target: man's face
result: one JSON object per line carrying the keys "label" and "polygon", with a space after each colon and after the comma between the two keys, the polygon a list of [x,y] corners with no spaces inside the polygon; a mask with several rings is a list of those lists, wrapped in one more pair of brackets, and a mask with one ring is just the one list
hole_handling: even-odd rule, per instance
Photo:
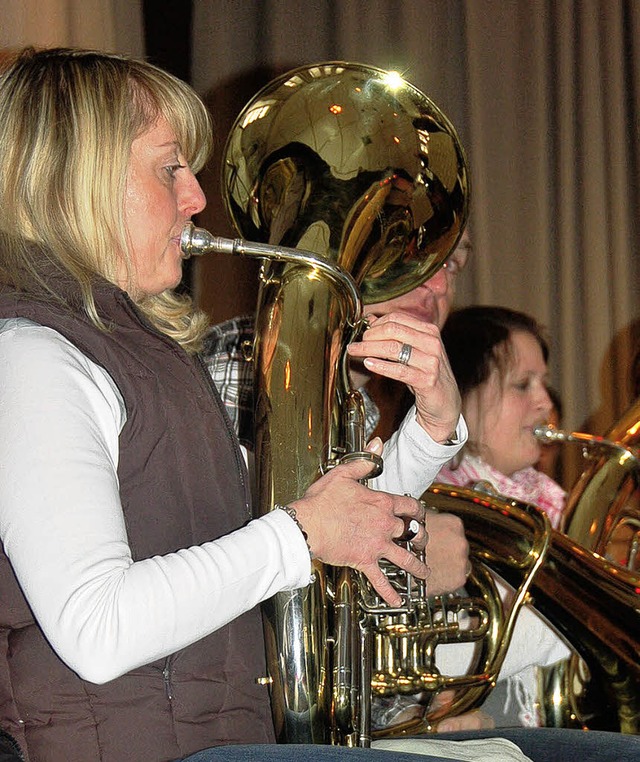
{"label": "man's face", "polygon": [[455,294],[455,286],[457,275],[466,265],[472,246],[466,230],[457,247],[445,264],[436,274],[419,286],[407,293],[384,302],[376,303],[365,306],[365,314],[371,314],[379,317],[394,311],[405,312],[427,322],[435,324],[441,329],[445,322],[451,309]]}

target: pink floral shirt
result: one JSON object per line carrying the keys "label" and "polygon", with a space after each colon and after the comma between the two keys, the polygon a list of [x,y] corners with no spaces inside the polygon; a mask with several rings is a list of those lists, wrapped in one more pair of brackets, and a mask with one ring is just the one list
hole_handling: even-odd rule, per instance
{"label": "pink floral shirt", "polygon": [[507,476],[492,467],[479,458],[465,453],[459,466],[455,469],[445,466],[438,474],[436,481],[468,488],[480,481],[488,481],[498,493],[525,502],[532,503],[546,512],[553,527],[557,528],[560,522],[565,504],[566,493],[553,479],[531,467],[526,468]]}

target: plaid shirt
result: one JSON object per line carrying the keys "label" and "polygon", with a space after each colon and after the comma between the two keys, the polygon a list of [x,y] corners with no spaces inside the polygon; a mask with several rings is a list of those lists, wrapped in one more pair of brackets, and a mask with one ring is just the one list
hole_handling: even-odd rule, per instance
{"label": "plaid shirt", "polygon": [[[205,341],[202,356],[221,397],[241,442],[248,450],[253,451],[253,438],[254,434],[253,369],[252,353],[254,333],[254,317],[249,315],[234,318],[212,327]],[[361,387],[365,408],[365,435],[369,439],[379,420],[379,413],[377,407]]]}

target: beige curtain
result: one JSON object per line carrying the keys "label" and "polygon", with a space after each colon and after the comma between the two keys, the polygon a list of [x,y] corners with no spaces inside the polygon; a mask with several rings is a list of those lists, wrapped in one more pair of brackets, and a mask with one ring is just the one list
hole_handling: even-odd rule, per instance
{"label": "beige curtain", "polygon": [[552,377],[563,398],[567,426],[585,426],[602,433],[630,402],[629,356],[638,343],[640,269],[638,259],[638,110],[640,106],[640,3],[609,0],[577,2],[504,2],[496,1],[466,3],[470,151],[475,183],[474,236],[479,252],[473,267],[472,297],[482,302],[499,302],[531,312],[548,326],[552,341]]}
{"label": "beige curtain", "polygon": [[[635,0],[356,0],[342,3],[319,0],[194,0],[193,82],[210,104],[218,132],[217,160],[227,131],[244,102],[274,75],[302,63],[334,59],[355,60],[401,71],[439,104],[457,126],[470,158],[473,182],[471,231],[477,253],[460,286],[459,303],[498,303],[528,311],[547,325],[552,342],[551,379],[562,395],[566,426],[603,432],[630,402],[629,359],[639,343],[640,324],[638,235],[639,193],[638,117],[640,109],[640,4]],[[0,0],[0,49],[30,44],[65,44],[97,47],[142,55],[143,49],[141,0]],[[201,303],[218,320],[252,309],[255,297],[255,265],[221,258],[198,263],[196,293]],[[219,191],[217,161],[202,179],[211,202],[201,221],[218,233],[230,233]]]}
{"label": "beige curtain", "polygon": [[[194,0],[194,86],[209,99],[221,141],[242,104],[273,75],[299,64],[332,59],[355,60],[401,71],[440,105],[458,128],[469,156],[473,180],[471,233],[477,253],[460,287],[459,303],[497,303],[533,313],[548,329],[552,344],[551,379],[563,398],[565,426],[603,433],[630,402],[629,365],[640,322],[638,234],[639,192],[638,117],[640,109],[640,3],[630,0],[352,0],[347,3],[286,0]],[[217,320],[251,309],[254,283],[250,265],[222,260],[200,263],[199,299]],[[211,202],[202,222],[223,234],[229,230],[219,198],[217,165],[204,180]]]}
{"label": "beige curtain", "polygon": [[18,48],[26,45],[45,46],[75,46],[101,49],[141,56],[144,52],[141,0],[0,0],[0,48]]}

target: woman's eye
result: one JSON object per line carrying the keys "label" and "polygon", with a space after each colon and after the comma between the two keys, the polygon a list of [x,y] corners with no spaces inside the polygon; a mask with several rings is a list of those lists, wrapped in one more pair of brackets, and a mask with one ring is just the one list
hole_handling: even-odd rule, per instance
{"label": "woman's eye", "polygon": [[165,169],[171,178],[174,178],[176,173],[179,169],[183,169],[187,166],[179,163],[166,166]]}

